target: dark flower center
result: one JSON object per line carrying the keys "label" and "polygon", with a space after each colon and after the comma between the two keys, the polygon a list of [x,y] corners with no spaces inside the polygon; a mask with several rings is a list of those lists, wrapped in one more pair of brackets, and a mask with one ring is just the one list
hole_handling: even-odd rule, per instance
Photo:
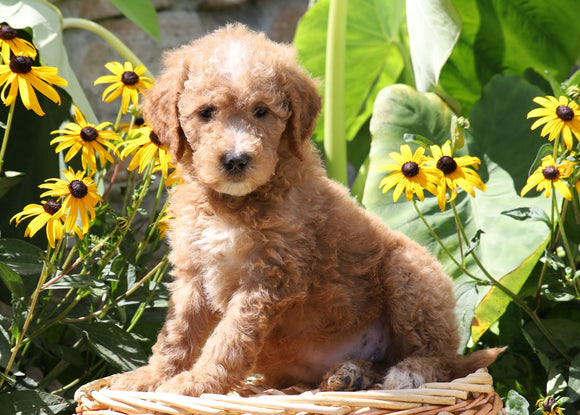
{"label": "dark flower center", "polygon": [[404,175],[409,178],[415,176],[420,173],[419,172],[419,167],[417,163],[410,161],[405,163],[404,163],[401,170]]}
{"label": "dark flower center", "polygon": [[87,194],[88,193],[88,189],[86,185],[83,181],[79,180],[74,180],[69,183],[68,188],[70,192],[71,195],[76,198],[80,199],[84,198]]}
{"label": "dark flower center", "polygon": [[6,24],[2,24],[1,26],[0,24],[0,39],[7,41],[11,40],[17,37],[17,31],[13,28]]}
{"label": "dark flower center", "polygon": [[559,170],[554,166],[546,166],[542,171],[542,173],[545,179],[550,180],[555,180],[559,178],[560,174]]}
{"label": "dark flower center", "polygon": [[31,71],[32,67],[32,61],[30,57],[23,56],[17,55],[19,56],[13,56],[10,61],[9,66],[10,70],[14,73],[25,74]]}
{"label": "dark flower center", "polygon": [[150,141],[154,144],[158,146],[161,146],[162,144],[159,139],[158,135],[155,132],[151,131],[149,135]]}
{"label": "dark flower center", "polygon": [[574,116],[574,112],[569,106],[561,105],[557,107],[556,112],[557,116],[564,121],[570,121],[572,120]]}
{"label": "dark flower center", "polygon": [[552,411],[552,409],[554,406],[556,402],[555,398],[551,397],[548,397],[543,403],[543,409],[546,411]]}
{"label": "dark flower center", "polygon": [[99,135],[98,131],[93,127],[91,126],[87,126],[82,129],[80,133],[80,137],[85,141],[88,142],[93,141],[97,139]]}
{"label": "dark flower center", "polygon": [[453,173],[457,168],[457,164],[453,157],[447,156],[442,156],[437,162],[436,167],[440,170],[446,175]]}
{"label": "dark flower center", "polygon": [[61,207],[61,204],[57,202],[52,200],[48,200],[42,205],[45,212],[51,215],[53,215],[57,212],[58,212]]}
{"label": "dark flower center", "polygon": [[135,72],[131,71],[126,71],[122,74],[121,79],[122,83],[129,86],[134,85],[139,82],[139,77]]}
{"label": "dark flower center", "polygon": [[145,124],[145,120],[144,120],[143,116],[137,116],[134,122],[135,126],[140,127],[144,124]]}

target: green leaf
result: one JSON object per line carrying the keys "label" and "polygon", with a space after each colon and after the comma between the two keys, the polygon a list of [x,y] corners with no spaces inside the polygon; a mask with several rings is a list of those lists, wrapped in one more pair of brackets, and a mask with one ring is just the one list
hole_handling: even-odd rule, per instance
{"label": "green leaf", "polygon": [[[482,335],[488,330],[490,326],[502,316],[512,299],[500,289],[494,286],[489,291],[476,308],[471,331],[471,335],[473,342],[477,342]],[[515,269],[504,276],[499,281],[500,283],[514,293],[518,293],[537,263],[550,239],[546,239],[544,244],[541,245]]]}
{"label": "green leaf", "polygon": [[[580,322],[575,321],[565,318],[548,318],[541,320],[543,324],[558,345],[559,344],[567,353],[580,351]],[[528,322],[524,327],[526,338],[538,356],[546,371],[549,372],[555,361],[561,359],[561,355],[540,331],[534,322]]]}
{"label": "green leaf", "polygon": [[527,400],[517,392],[514,390],[510,390],[507,396],[505,401],[504,410],[507,415],[529,415],[529,404]]}
{"label": "green leaf", "polygon": [[406,7],[410,51],[415,75],[416,88],[420,91],[427,91],[433,86],[437,85],[441,69],[449,57],[459,37],[461,30],[461,17],[451,0],[407,0]]}
{"label": "green leaf", "polygon": [[44,251],[29,242],[17,239],[0,239],[0,261],[9,267],[15,272],[21,275],[30,275],[40,273],[43,265],[41,258],[44,253]]}
{"label": "green leaf", "polygon": [[[391,1],[362,0],[348,3],[346,43],[346,81],[345,108],[347,135],[347,140],[352,140],[370,116],[374,99],[381,88],[394,82],[398,79],[404,67],[403,60],[396,44],[404,16],[404,1],[400,0]],[[301,20],[296,31],[294,42],[298,50],[301,63],[316,77],[320,78],[324,83],[325,76],[326,40],[326,31],[328,23],[329,0],[321,0],[308,10]],[[319,141],[323,138],[323,115],[318,121],[315,136]]]}
{"label": "green leaf", "polygon": [[70,325],[75,329],[80,330],[85,334],[91,348],[108,363],[124,371],[128,371],[133,370],[146,363],[147,357],[140,345],[131,334],[126,332],[113,323],[97,322],[95,323],[77,323]]}
{"label": "green leaf", "polygon": [[123,14],[157,41],[161,44],[157,15],[154,5],[148,0],[109,0],[114,6],[120,10]]}
{"label": "green leaf", "polygon": [[577,354],[570,364],[568,386],[570,392],[569,395],[573,400],[580,400],[580,354]]}
{"label": "green leaf", "polygon": [[0,262],[0,279],[13,295],[17,298],[21,298],[25,296],[25,287],[22,279],[19,274],[15,272],[10,268],[6,265]]}
{"label": "green leaf", "polygon": [[[43,0],[8,0],[0,2],[0,14],[3,20],[15,28],[31,28],[33,33],[33,43],[37,48],[43,65],[58,67],[58,75],[68,81],[68,86],[64,88],[73,99],[75,105],[79,107],[89,122],[96,122],[96,118],[79,82],[69,63],[67,53],[63,43],[62,28],[62,16],[58,8]],[[46,107],[41,103],[43,109]]]}
{"label": "green leaf", "polygon": [[552,3],[542,0],[485,1],[477,0],[465,0],[460,2],[454,2],[463,20],[462,32],[456,47],[441,73],[440,81],[446,92],[462,102],[466,113],[479,98],[483,88],[494,75],[502,73],[524,74],[531,67],[536,73],[543,74],[547,71],[556,79],[562,80],[567,77],[580,52],[580,21],[570,12],[577,9],[577,0],[562,0],[556,8]]}
{"label": "green leaf", "polygon": [[477,284],[471,281],[467,281],[456,285],[455,290],[456,305],[455,309],[458,328],[460,336],[460,344],[458,352],[462,353],[470,339],[471,327],[474,315],[474,306],[479,300],[479,289]]}
{"label": "green leaf", "polygon": [[69,413],[72,409],[72,403],[63,398],[57,396],[53,394],[38,391],[26,390],[21,391],[7,392],[0,395],[0,405],[3,415],[38,414],[52,415],[68,409]]}
{"label": "green leaf", "polygon": [[6,192],[16,185],[23,179],[24,173],[12,171],[6,171],[4,176],[0,176],[0,198],[3,197]]}
{"label": "green leaf", "polygon": [[9,362],[11,355],[11,351],[10,336],[1,323],[0,326],[0,368],[6,368]]}
{"label": "green leaf", "polygon": [[539,208],[535,207],[521,207],[508,210],[501,212],[501,213],[514,219],[520,221],[540,221],[546,223],[549,227],[550,223],[550,220],[545,211]]}
{"label": "green leaf", "polygon": [[[474,235],[480,228],[484,233],[475,252],[491,275],[499,279],[517,270],[530,256],[544,246],[549,230],[540,222],[516,222],[500,213],[523,203],[519,192],[525,183],[529,168],[537,151],[529,144],[532,137],[526,115],[533,103],[532,98],[538,95],[538,90],[521,79],[513,76],[495,77],[486,89],[482,100],[477,103],[470,115],[471,129],[465,131],[465,146],[453,156],[466,154],[479,157],[482,163],[478,172],[488,188],[485,192],[477,191],[475,199],[460,191],[455,203],[467,235]],[[392,193],[382,195],[377,185],[386,174],[378,169],[381,165],[392,162],[388,154],[393,151],[398,152],[405,133],[421,135],[441,145],[450,138],[451,111],[439,97],[429,93],[420,93],[406,85],[392,85],[379,93],[371,122],[372,143],[371,147],[369,173],[362,203],[371,211],[382,217],[389,226],[404,233],[429,249],[441,260],[446,271],[461,282],[467,278],[447,256],[424,225],[410,203],[401,198],[397,204],[393,202]],[[429,195],[419,207],[427,221],[459,261],[461,261],[454,218],[450,208],[441,213],[435,197]],[[524,198],[528,205],[549,210],[549,200],[539,194]],[[470,255],[465,262],[470,272],[486,280]],[[524,283],[532,266],[519,269],[517,280]]]}

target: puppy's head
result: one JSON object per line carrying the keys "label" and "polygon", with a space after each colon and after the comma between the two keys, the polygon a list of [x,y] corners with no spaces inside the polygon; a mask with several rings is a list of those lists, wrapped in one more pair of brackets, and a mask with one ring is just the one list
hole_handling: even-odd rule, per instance
{"label": "puppy's head", "polygon": [[164,60],[164,69],[155,86],[147,91],[143,107],[145,118],[178,163],[186,180],[194,179],[216,191],[235,196],[246,195],[269,181],[274,174],[281,157],[300,157],[303,144],[312,134],[321,105],[315,82],[296,63],[295,51],[292,47],[271,42],[262,34],[252,32],[241,25],[230,25],[179,49],[167,53]]}

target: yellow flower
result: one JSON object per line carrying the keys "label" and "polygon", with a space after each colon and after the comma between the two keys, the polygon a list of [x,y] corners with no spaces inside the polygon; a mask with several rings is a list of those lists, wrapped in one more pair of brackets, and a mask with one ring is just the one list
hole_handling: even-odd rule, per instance
{"label": "yellow flower", "polygon": [[[175,167],[170,162],[169,164],[169,172],[166,178],[165,177],[164,185],[169,188],[170,187],[177,183],[182,183],[183,179],[180,177],[179,173]],[[153,170],[153,173],[160,171],[162,171],[162,167],[160,163],[156,163]]]}
{"label": "yellow flower", "polygon": [[487,188],[477,173],[473,170],[466,167],[473,167],[477,169],[481,162],[478,157],[467,156],[453,157],[451,147],[450,141],[448,141],[441,147],[434,145],[430,147],[433,158],[430,158],[426,164],[430,166],[434,166],[442,172],[442,177],[438,186],[437,197],[439,206],[442,211],[445,209],[447,189],[450,189],[450,201],[454,200],[458,192],[458,186],[468,193],[473,197],[475,197],[474,187],[483,191]]}
{"label": "yellow flower", "polygon": [[64,160],[68,162],[81,150],[81,155],[82,167],[86,170],[88,166],[93,173],[97,170],[96,163],[96,155],[98,155],[102,166],[105,160],[113,163],[114,159],[105,147],[109,149],[115,154],[117,154],[116,147],[111,141],[120,139],[115,132],[104,129],[112,124],[109,122],[105,122],[98,125],[87,123],[83,115],[77,107],[73,105],[75,123],[68,123],[63,130],[58,130],[52,131],[52,134],[65,134],[53,139],[49,144],[60,143],[55,149],[57,153],[65,149],[69,148]]}
{"label": "yellow flower", "polygon": [[[0,65],[0,85],[4,85],[1,92],[1,98],[5,105],[10,106],[15,100],[19,93],[23,103],[27,109],[31,109],[37,114],[41,116],[45,114],[39,104],[35,91],[35,89],[47,97],[52,101],[60,105],[60,97],[58,93],[51,85],[67,86],[67,81],[57,76],[58,68],[52,67],[40,67],[32,66],[32,58],[21,55],[11,57],[9,65]],[[10,88],[6,97],[6,91],[9,86]]]}
{"label": "yellow flower", "polygon": [[562,408],[558,405],[560,405],[559,399],[555,399],[555,398],[551,396],[547,396],[546,398],[540,399],[535,403],[537,407],[542,410],[543,415],[562,415]]}
{"label": "yellow flower", "polygon": [[169,222],[175,218],[174,216],[168,213],[164,210],[161,214],[163,215],[159,221],[158,227],[160,234],[160,238],[162,239],[165,237],[166,233],[169,228]]}
{"label": "yellow flower", "polygon": [[37,55],[36,48],[28,41],[17,37],[17,31],[5,23],[0,24],[0,40],[1,50],[0,54],[4,63],[10,62],[10,52],[15,55],[21,55],[35,59]]}
{"label": "yellow flower", "polygon": [[68,213],[65,224],[65,231],[70,232],[73,230],[78,217],[80,216],[82,229],[82,234],[86,234],[89,228],[90,222],[95,216],[95,206],[103,201],[96,191],[96,187],[94,181],[89,177],[85,177],[84,171],[75,172],[69,167],[69,171],[63,171],[66,180],[51,178],[44,182],[52,182],[39,185],[39,187],[49,189],[40,196],[43,197],[47,196],[59,198],[65,198],[62,202],[62,209]]}
{"label": "yellow flower", "polygon": [[134,68],[130,62],[125,62],[123,66],[120,62],[109,62],[104,66],[115,75],[107,75],[99,77],[94,83],[95,85],[105,83],[112,83],[103,91],[102,100],[106,102],[110,102],[122,95],[122,112],[127,113],[129,106],[130,100],[136,108],[138,105],[139,93],[143,93],[145,89],[150,88],[154,82],[150,78],[142,76],[145,73],[146,69],[142,64]]}
{"label": "yellow flower", "polygon": [[159,168],[162,172],[163,177],[168,177],[168,171],[170,167],[170,156],[161,144],[157,135],[152,131],[150,127],[143,127],[131,131],[130,135],[131,139],[122,144],[126,146],[121,153],[121,159],[124,159],[130,155],[134,155],[127,169],[131,171],[139,167],[139,174],[153,161],[159,164]]}
{"label": "yellow flower", "polygon": [[427,158],[424,154],[425,149],[421,147],[416,150],[414,155],[408,145],[400,145],[401,154],[394,152],[388,154],[397,164],[386,164],[380,167],[379,170],[393,172],[381,180],[379,186],[384,194],[396,184],[393,196],[393,200],[396,202],[404,190],[407,200],[410,201],[415,193],[422,202],[424,199],[424,188],[434,194],[437,192],[436,184],[440,181],[441,174],[438,169],[425,165]]}
{"label": "yellow flower", "polygon": [[527,118],[537,117],[541,117],[532,124],[531,128],[532,130],[544,124],[545,124],[541,132],[542,136],[549,135],[549,140],[552,141],[562,133],[563,140],[566,146],[569,151],[573,146],[573,142],[572,133],[580,140],[580,110],[577,104],[573,101],[568,101],[567,97],[561,96],[557,99],[551,96],[544,97],[537,97],[532,100],[543,107],[534,109],[527,114]]}
{"label": "yellow flower", "polygon": [[572,195],[566,183],[562,180],[570,176],[573,171],[573,166],[575,163],[568,161],[563,161],[560,165],[557,165],[552,155],[548,155],[542,159],[542,163],[528,179],[526,184],[521,192],[521,196],[523,196],[536,185],[536,191],[541,191],[546,190],[545,195],[546,198],[550,197],[552,188],[553,187],[564,197],[569,200],[571,200]]}
{"label": "yellow flower", "polygon": [[[24,220],[35,216],[26,228],[24,236],[32,238],[42,227],[46,226],[46,236],[51,247],[55,249],[56,241],[62,239],[64,233],[63,226],[65,219],[64,213],[61,208],[61,204],[53,200],[43,201],[41,205],[35,204],[30,204],[24,207],[23,211],[19,212],[11,218],[10,222],[15,220],[17,225]],[[73,230],[76,234],[80,236],[80,230],[76,225]]]}

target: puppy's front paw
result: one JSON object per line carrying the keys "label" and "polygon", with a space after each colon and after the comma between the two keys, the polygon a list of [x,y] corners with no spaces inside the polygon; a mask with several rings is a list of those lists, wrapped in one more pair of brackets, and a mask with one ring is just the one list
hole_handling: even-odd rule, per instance
{"label": "puppy's front paw", "polygon": [[198,381],[190,372],[184,372],[178,375],[177,375],[160,385],[156,390],[156,392],[171,393],[189,396],[193,396],[197,397],[204,393],[212,393],[221,394],[225,392],[223,388],[218,384],[214,382],[202,381]]}
{"label": "puppy's front paw", "polygon": [[110,388],[116,390],[139,391],[146,391],[144,392],[154,391],[157,387],[164,379],[163,375],[154,370],[149,366],[144,366],[133,371],[116,375],[112,377],[111,381]]}
{"label": "puppy's front paw", "polygon": [[373,370],[370,362],[359,359],[342,362],[335,366],[325,377],[319,387],[321,391],[351,391],[369,389],[376,381],[376,374]]}
{"label": "puppy's front paw", "polygon": [[383,380],[383,388],[388,390],[397,389],[408,389],[417,388],[422,385],[426,381],[422,375],[401,367],[395,366],[388,371],[387,374]]}

